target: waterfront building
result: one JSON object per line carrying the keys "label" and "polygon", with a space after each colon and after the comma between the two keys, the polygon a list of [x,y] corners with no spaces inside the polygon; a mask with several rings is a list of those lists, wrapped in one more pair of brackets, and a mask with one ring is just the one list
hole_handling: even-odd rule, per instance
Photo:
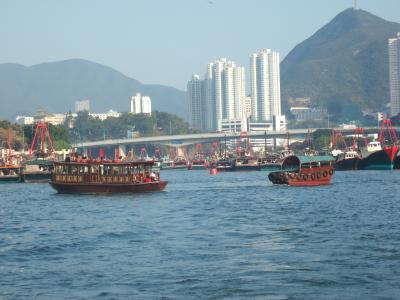
{"label": "waterfront building", "polygon": [[268,49],[263,49],[257,53],[253,53],[250,57],[250,80],[251,96],[252,114],[251,116],[253,120],[273,122],[273,115],[281,115],[280,77],[279,58],[279,53]]}
{"label": "waterfront building", "polygon": [[143,96],[139,93],[137,93],[137,94],[131,97],[130,101],[131,107],[130,112],[134,114],[137,114],[142,113],[151,115],[151,98],[147,96]]}
{"label": "waterfront building", "polygon": [[242,118],[240,119],[223,119],[219,120],[219,123],[218,128],[219,126],[221,132],[239,132],[237,133],[243,132],[247,132],[248,126],[246,118]]}
{"label": "waterfront building", "polygon": [[389,63],[389,70],[390,92],[390,102],[391,108],[390,112],[391,116],[397,116],[400,112],[400,31],[395,38],[390,38],[388,41]]}
{"label": "waterfront building", "polygon": [[202,130],[206,129],[206,123],[205,119],[206,111],[205,99],[203,91],[204,81],[199,79],[201,78],[197,75],[193,75],[191,80],[187,83],[187,97],[189,112],[189,122],[192,127]]}
{"label": "waterfront building", "polygon": [[85,111],[89,112],[90,110],[90,100],[83,100],[81,101],[76,101],[75,104],[75,112],[80,112]]}
{"label": "waterfront building", "polygon": [[317,121],[326,119],[328,115],[328,112],[326,108],[318,107],[313,108],[305,107],[291,107],[290,110],[291,114],[294,115],[295,119],[297,122],[310,121]]}
{"label": "waterfront building", "polygon": [[273,120],[273,129],[276,131],[283,131],[287,129],[286,119],[285,115],[274,115]]}

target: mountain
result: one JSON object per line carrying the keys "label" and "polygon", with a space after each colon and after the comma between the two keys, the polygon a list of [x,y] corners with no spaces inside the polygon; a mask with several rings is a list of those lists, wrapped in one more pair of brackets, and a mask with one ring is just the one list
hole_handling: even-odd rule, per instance
{"label": "mountain", "polygon": [[16,64],[0,64],[0,101],[1,105],[0,118],[10,118],[18,114],[33,114],[40,107],[52,113],[74,111],[74,102],[79,100],[90,99],[91,111],[96,112],[105,112],[111,109],[119,111],[130,111],[130,97],[138,92],[151,97],[153,110],[163,111],[176,114],[182,117],[186,117],[185,92],[166,86],[151,84],[143,84],[136,80],[132,79],[109,67],[89,61],[80,59],[72,59],[63,61],[39,64],[29,67]]}
{"label": "mountain", "polygon": [[400,30],[400,24],[386,21],[363,10],[347,9],[339,14],[330,22],[319,30],[309,38],[296,46],[285,58],[281,63],[281,80],[283,105],[287,109],[290,98],[311,97],[311,104],[327,107],[330,113],[341,115],[348,118],[356,118],[361,110],[368,109],[375,111],[382,110],[389,101],[388,38],[395,37]]}

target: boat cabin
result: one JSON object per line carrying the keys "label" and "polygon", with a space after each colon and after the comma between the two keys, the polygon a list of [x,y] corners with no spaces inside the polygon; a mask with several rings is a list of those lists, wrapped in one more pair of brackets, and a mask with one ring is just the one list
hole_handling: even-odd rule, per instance
{"label": "boat cabin", "polygon": [[54,162],[53,181],[59,183],[100,183],[123,184],[139,183],[152,182],[156,182],[160,180],[159,169],[154,161],[115,162],[95,161],[83,161],[77,162]]}
{"label": "boat cabin", "polygon": [[369,142],[367,145],[367,151],[369,152],[373,152],[377,151],[382,150],[382,147],[380,142],[378,141],[372,141],[374,142]]}
{"label": "boat cabin", "polygon": [[285,158],[282,163],[282,170],[289,171],[299,171],[303,169],[309,169],[318,167],[331,166],[333,165],[334,160],[335,160],[333,156],[297,156],[293,155]]}

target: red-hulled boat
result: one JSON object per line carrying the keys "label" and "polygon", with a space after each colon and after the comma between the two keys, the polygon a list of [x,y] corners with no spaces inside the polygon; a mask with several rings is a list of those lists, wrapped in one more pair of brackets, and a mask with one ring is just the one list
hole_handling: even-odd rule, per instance
{"label": "red-hulled boat", "polygon": [[269,173],[268,177],[271,182],[275,184],[286,184],[292,186],[313,186],[326,185],[330,184],[334,169],[333,165],[334,159],[332,156],[296,156],[292,155],[285,158],[282,164],[282,170]]}
{"label": "red-hulled boat", "polygon": [[86,194],[117,193],[130,193],[156,191],[162,191],[168,182],[160,180],[160,175],[158,170],[152,168],[156,166],[154,161],[136,161],[128,162],[80,159],[72,161],[68,160],[64,162],[55,162],[51,180],[50,183],[52,187],[60,193],[82,193]]}

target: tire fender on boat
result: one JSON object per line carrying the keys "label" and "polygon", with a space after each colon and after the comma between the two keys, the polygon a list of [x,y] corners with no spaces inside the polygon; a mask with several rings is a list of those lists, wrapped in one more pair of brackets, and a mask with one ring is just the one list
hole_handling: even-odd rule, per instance
{"label": "tire fender on boat", "polygon": [[329,171],[329,175],[333,175],[334,172],[333,169],[330,169]]}
{"label": "tire fender on boat", "polygon": [[323,177],[327,177],[328,176],[328,172],[325,170],[323,173]]}

